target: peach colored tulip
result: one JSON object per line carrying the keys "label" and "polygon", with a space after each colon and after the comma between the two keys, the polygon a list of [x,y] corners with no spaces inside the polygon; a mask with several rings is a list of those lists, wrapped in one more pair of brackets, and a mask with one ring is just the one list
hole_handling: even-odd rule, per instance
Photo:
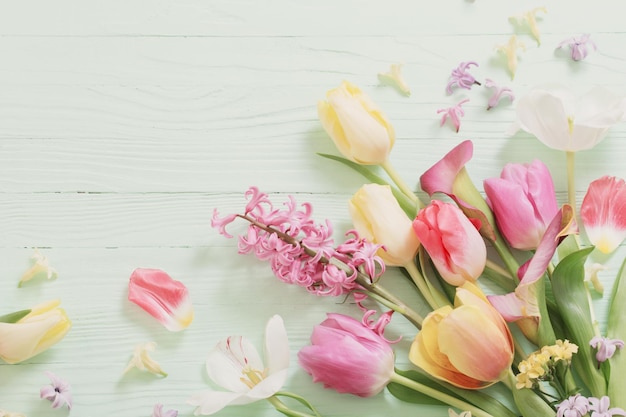
{"label": "peach colored tulip", "polygon": [[447,306],[435,310],[425,318],[422,329],[417,335],[410,349],[409,358],[413,363],[436,378],[446,381],[458,387],[469,389],[479,389],[492,385],[508,375],[514,355],[513,338],[504,320],[490,304],[477,286],[469,282],[456,289],[455,308]]}

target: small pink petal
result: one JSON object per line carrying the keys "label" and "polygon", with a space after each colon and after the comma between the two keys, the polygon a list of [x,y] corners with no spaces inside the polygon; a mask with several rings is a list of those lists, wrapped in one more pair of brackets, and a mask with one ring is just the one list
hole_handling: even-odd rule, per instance
{"label": "small pink petal", "polygon": [[179,281],[173,280],[166,272],[156,269],[138,268],[133,271],[130,278],[128,299],[139,306],[163,324],[169,331],[180,331],[187,327],[193,320],[193,307],[187,289],[184,284]]}
{"label": "small pink petal", "polygon": [[473,143],[469,140],[465,140],[459,144],[428,170],[420,177],[420,184],[422,189],[431,196],[438,191],[449,195],[454,194],[453,187],[455,178],[464,167],[467,162],[472,158],[473,152]]}
{"label": "small pink petal", "polygon": [[607,254],[614,251],[626,237],[626,184],[624,180],[615,177],[605,176],[591,183],[581,205],[581,218],[590,242],[602,252]]}

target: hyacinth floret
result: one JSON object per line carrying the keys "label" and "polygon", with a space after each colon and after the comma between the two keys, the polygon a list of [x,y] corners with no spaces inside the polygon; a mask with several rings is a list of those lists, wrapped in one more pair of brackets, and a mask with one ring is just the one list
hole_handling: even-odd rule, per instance
{"label": "hyacinth floret", "polygon": [[298,285],[317,295],[325,295],[338,296],[359,288],[358,280],[359,274],[364,273],[372,283],[385,271],[384,262],[375,254],[381,246],[362,240],[354,229],[346,232],[347,240],[335,248],[332,224],[327,220],[320,225],[312,219],[312,207],[309,202],[298,205],[294,197],[290,196],[281,209],[274,207],[267,194],[261,192],[255,187],[251,187],[245,194],[248,201],[243,215],[233,214],[221,217],[215,209],[211,223],[224,237],[233,237],[226,230],[226,226],[238,218],[243,218],[250,223],[246,232],[238,237],[238,251],[242,254],[252,253],[260,260],[268,261],[274,274],[283,282]]}

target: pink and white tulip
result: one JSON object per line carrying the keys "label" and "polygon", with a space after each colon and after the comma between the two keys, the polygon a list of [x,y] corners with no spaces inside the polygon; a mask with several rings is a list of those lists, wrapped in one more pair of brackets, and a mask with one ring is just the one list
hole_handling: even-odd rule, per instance
{"label": "pink and white tulip", "polygon": [[558,211],[557,203],[552,178],[548,169],[541,161],[536,160],[529,164],[506,164],[499,178],[491,178],[484,181],[484,189],[498,226],[501,233],[512,247],[523,250],[536,249],[548,225]]}
{"label": "pink and white tulip", "polygon": [[169,331],[180,331],[189,326],[193,320],[194,314],[192,305],[187,288],[182,282],[174,280],[165,272],[158,269],[136,268],[130,276],[128,299],[139,306],[165,326]]}
{"label": "pink and white tulip", "polygon": [[240,405],[247,404],[274,396],[282,387],[286,380],[289,363],[289,346],[288,339],[282,318],[275,314],[267,323],[265,331],[265,361],[263,361],[255,347],[247,338],[240,336],[231,336],[221,341],[217,345],[209,354],[206,364],[207,373],[210,379],[227,391],[216,391],[210,390],[194,394],[188,403],[197,407],[193,415],[211,415],[230,405]]}
{"label": "pink and white tulip", "polygon": [[626,181],[615,177],[605,176],[591,183],[582,202],[580,214],[588,239],[597,249],[606,254],[613,252],[626,237]]}
{"label": "pink and white tulip", "polygon": [[304,370],[313,376],[314,382],[322,382],[327,388],[331,388],[340,393],[348,393],[363,397],[371,397],[382,391],[390,381],[394,372],[394,353],[389,343],[380,333],[365,326],[362,322],[345,315],[333,313],[329,313],[326,320],[314,328],[311,338],[311,345],[302,348],[298,354],[299,361]]}
{"label": "pink and white tulip", "polygon": [[437,200],[433,200],[430,205],[420,211],[413,223],[414,230],[421,243],[430,256],[437,270],[441,274],[442,278],[452,285],[459,286],[468,281],[475,281],[482,273],[486,264],[486,246],[475,224],[466,217],[461,210],[454,205]]}

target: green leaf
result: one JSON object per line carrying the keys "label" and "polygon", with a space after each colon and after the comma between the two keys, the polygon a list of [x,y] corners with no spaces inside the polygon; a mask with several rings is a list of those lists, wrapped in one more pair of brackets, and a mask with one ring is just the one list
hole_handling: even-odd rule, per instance
{"label": "green leaf", "polygon": [[[396,373],[440,392],[462,400],[475,406],[481,409],[495,417],[517,417],[517,415],[499,401],[490,395],[484,390],[470,390],[459,388],[442,381],[436,380],[432,377],[425,374],[420,371],[410,370],[405,371],[396,369]],[[447,404],[399,384],[395,383],[390,383],[387,387],[390,392],[402,401],[419,404],[438,405],[447,405]]]}
{"label": "green leaf", "polygon": [[[626,340],[626,308],[626,258],[622,265],[614,283],[610,300],[608,317],[607,322],[607,337]],[[626,372],[626,351],[623,349],[618,351],[610,360],[610,369],[608,389],[608,394],[611,399],[611,406],[614,407],[626,408],[626,379],[624,376]]]}
{"label": "green leaf", "polygon": [[318,153],[319,156],[339,162],[353,169],[362,175],[371,182],[381,185],[389,185],[394,196],[405,213],[412,219],[417,215],[417,208],[413,202],[398,189],[373,172],[368,166],[361,165],[339,156],[328,154]]}
{"label": "green leaf", "polygon": [[28,309],[24,310],[18,311],[1,316],[0,317],[0,322],[3,323],[16,323],[31,312],[31,309]]}
{"label": "green leaf", "polygon": [[[409,403],[429,405],[447,405],[447,404],[424,394],[418,392],[403,385],[392,382],[387,385],[387,388],[392,395],[401,400]],[[428,386],[439,391],[443,391],[452,396],[452,392],[442,389],[442,387],[424,375],[414,370],[410,370],[404,371],[396,369],[397,373],[412,380]]]}
{"label": "green leaf", "polygon": [[573,366],[594,397],[600,397],[606,394],[607,385],[604,376],[596,367],[595,356],[588,342],[596,335],[591,313],[591,307],[589,303],[588,290],[584,281],[584,264],[588,255],[595,248],[589,247],[570,254],[559,262],[553,273],[552,280],[552,288],[557,306],[564,323],[567,338],[578,346],[578,353],[573,356]]}

